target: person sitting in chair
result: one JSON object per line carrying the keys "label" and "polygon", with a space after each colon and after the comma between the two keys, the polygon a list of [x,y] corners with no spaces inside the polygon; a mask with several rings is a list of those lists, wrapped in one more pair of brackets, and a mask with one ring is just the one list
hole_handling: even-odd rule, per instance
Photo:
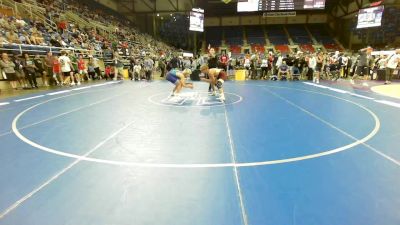
{"label": "person sitting in chair", "polygon": [[287,80],[288,75],[289,71],[289,67],[287,66],[286,61],[283,61],[281,65],[278,69],[278,78],[281,80]]}

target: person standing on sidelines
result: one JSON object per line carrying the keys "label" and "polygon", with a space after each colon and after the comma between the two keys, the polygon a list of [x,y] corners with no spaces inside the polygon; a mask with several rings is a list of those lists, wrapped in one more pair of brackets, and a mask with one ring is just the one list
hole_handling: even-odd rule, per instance
{"label": "person standing on sidelines", "polygon": [[149,54],[147,54],[143,63],[144,65],[145,74],[147,82],[148,81],[150,81],[152,76],[152,72],[154,67],[154,63],[152,59],[149,56]]}
{"label": "person standing on sidelines", "polygon": [[62,83],[65,85],[66,84],[75,85],[72,68],[73,68],[72,62],[68,56],[68,54],[66,51],[62,51],[61,54],[61,55],[58,60],[59,60],[61,66],[61,70],[63,79]]}
{"label": "person standing on sidelines", "polygon": [[396,49],[395,53],[394,53],[387,58],[385,80],[385,84],[390,84],[392,79],[392,74],[393,76],[394,71],[400,64],[400,49]]}
{"label": "person standing on sidelines", "polygon": [[83,56],[81,53],[78,57],[77,65],[78,69],[78,74],[80,75],[79,79],[83,80],[83,76],[87,76],[85,77],[89,78],[87,74],[86,65],[85,60],[84,62]]}
{"label": "person standing on sidelines", "polygon": [[[218,68],[218,58],[215,51],[215,48],[212,48],[210,44],[208,47],[208,56],[207,63],[208,67],[212,69],[213,68]],[[215,93],[214,89],[210,83],[208,90],[208,93],[211,95],[215,95]],[[207,74],[204,75],[208,76]],[[208,78],[207,76],[206,78]]]}
{"label": "person standing on sidelines", "polygon": [[113,80],[117,80],[119,79],[123,80],[124,79],[123,74],[124,62],[123,64],[122,57],[118,54],[116,53],[114,56],[113,62],[114,68],[114,76]]}
{"label": "person standing on sidelines", "polygon": [[61,64],[59,60],[58,56],[55,55],[53,58],[52,73],[53,78],[56,82],[57,86],[63,85],[62,79],[61,76]]}
{"label": "person standing on sidelines", "polygon": [[46,56],[44,60],[44,69],[45,67],[46,74],[49,80],[49,82],[51,85],[53,81],[51,80],[53,73],[53,62],[54,58],[53,57],[52,52],[48,51]]}
{"label": "person standing on sidelines", "polygon": [[319,79],[315,76],[315,72],[317,65],[317,61],[316,56],[313,52],[313,54],[311,54],[308,60],[308,72],[313,78],[313,83],[317,83],[317,84],[319,83]]}
{"label": "person standing on sidelines", "polygon": [[[351,85],[352,84],[355,84],[354,80],[356,80],[360,75],[367,76],[369,73],[369,60],[371,56],[373,49],[372,47],[368,46],[369,47],[359,50],[359,58],[355,72],[353,76],[350,80]],[[367,82],[362,85],[368,86]]]}

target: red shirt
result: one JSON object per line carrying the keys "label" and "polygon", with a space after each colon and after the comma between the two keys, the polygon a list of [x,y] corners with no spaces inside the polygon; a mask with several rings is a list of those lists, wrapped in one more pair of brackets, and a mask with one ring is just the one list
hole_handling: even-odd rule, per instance
{"label": "red shirt", "polygon": [[227,64],[228,58],[227,56],[221,56],[221,63],[225,65]]}
{"label": "red shirt", "polygon": [[66,21],[60,21],[58,24],[58,28],[61,28],[59,29],[65,30],[67,28],[67,24]]}
{"label": "red shirt", "polygon": [[59,61],[58,60],[54,60],[53,63],[53,72],[56,73],[60,73],[61,71],[61,65]]}
{"label": "red shirt", "polygon": [[85,70],[85,63],[83,59],[79,59],[81,60],[78,60],[78,70]]}
{"label": "red shirt", "polygon": [[111,73],[111,66],[110,68],[109,66],[105,68],[105,74],[110,75]]}

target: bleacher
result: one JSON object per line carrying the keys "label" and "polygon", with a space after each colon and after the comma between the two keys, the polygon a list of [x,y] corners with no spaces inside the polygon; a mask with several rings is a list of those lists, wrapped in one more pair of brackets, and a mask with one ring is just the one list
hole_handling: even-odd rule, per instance
{"label": "bleacher", "polygon": [[239,26],[234,26],[230,27],[224,27],[225,39],[225,43],[228,45],[238,46],[242,46],[243,44],[243,28]]}
{"label": "bleacher", "polygon": [[312,44],[312,40],[304,26],[300,25],[288,25],[290,26],[286,26],[288,32],[290,36],[295,44]]}
{"label": "bleacher", "polygon": [[325,25],[311,25],[310,24],[309,29],[311,33],[318,42],[324,46],[327,51],[339,51],[343,49],[338,45],[334,39],[329,33]]}
{"label": "bleacher", "polygon": [[[241,53],[243,45],[243,28],[245,31],[247,42],[247,46],[250,46],[251,52],[265,52],[265,48],[267,47],[267,40],[269,41],[268,45],[270,45],[277,51],[284,53],[291,52],[291,48],[298,48],[303,52],[309,52],[313,53],[317,50],[315,50],[313,38],[321,45],[323,45],[327,51],[343,50],[333,37],[330,34],[325,25],[318,24],[316,25],[309,25],[310,34],[307,30],[305,25],[273,25],[262,27],[264,26],[250,26],[242,27],[238,26],[220,27],[210,27],[206,28],[206,40],[207,44],[211,44],[213,46],[221,46],[222,38],[221,29],[223,32],[226,46],[232,53],[237,54]],[[289,41],[289,36],[293,41],[293,43]],[[286,27],[287,33],[285,30]]]}
{"label": "bleacher", "polygon": [[289,43],[288,37],[287,36],[282,26],[267,26],[266,28],[266,32],[268,36],[270,42],[274,45],[288,45]]}
{"label": "bleacher", "polygon": [[307,52],[314,53],[315,51],[315,49],[312,44],[300,44],[299,46],[301,51],[303,52]]}
{"label": "bleacher", "polygon": [[251,47],[252,52],[254,52],[265,53],[265,49],[264,45],[258,44],[252,44]]}
{"label": "bleacher", "polygon": [[234,54],[240,54],[241,52],[241,47],[237,45],[231,45],[230,48],[231,53]]}
{"label": "bleacher", "polygon": [[247,42],[248,44],[253,45],[265,45],[265,37],[263,27],[259,26],[248,26],[247,28],[246,26]]}
{"label": "bleacher", "polygon": [[324,44],[335,44],[335,41],[331,36],[324,25],[319,25],[310,25],[308,26],[310,31],[313,36],[319,43]]}
{"label": "bleacher", "polygon": [[275,45],[275,49],[276,51],[280,51],[282,53],[289,53],[290,51],[289,46],[287,45]]}
{"label": "bleacher", "polygon": [[205,31],[206,37],[206,44],[209,45],[209,44],[214,47],[215,46],[220,46],[222,42],[222,35],[221,28],[219,27],[206,27]]}

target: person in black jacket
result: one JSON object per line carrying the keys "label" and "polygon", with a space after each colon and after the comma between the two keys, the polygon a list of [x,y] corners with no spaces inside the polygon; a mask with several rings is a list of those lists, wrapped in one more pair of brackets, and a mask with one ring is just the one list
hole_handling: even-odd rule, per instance
{"label": "person in black jacket", "polygon": [[32,88],[38,88],[37,84],[36,75],[36,71],[34,71],[38,68],[35,65],[34,60],[29,57],[28,53],[24,53],[23,55],[24,55],[23,65],[26,78],[29,82]]}
{"label": "person in black jacket", "polygon": [[[218,58],[215,52],[215,50],[214,48],[210,48],[209,51],[207,64],[210,69],[214,68],[218,68]],[[215,95],[215,93],[212,93],[212,87],[210,83],[209,87],[208,92],[211,94]],[[206,74],[206,79],[209,79]]]}
{"label": "person in black jacket", "polygon": [[36,67],[35,72],[41,76],[42,78],[42,82],[44,86],[49,86],[48,83],[46,76],[46,72],[45,72],[43,64],[43,60],[41,59],[39,55],[35,55],[34,61],[35,67]]}

